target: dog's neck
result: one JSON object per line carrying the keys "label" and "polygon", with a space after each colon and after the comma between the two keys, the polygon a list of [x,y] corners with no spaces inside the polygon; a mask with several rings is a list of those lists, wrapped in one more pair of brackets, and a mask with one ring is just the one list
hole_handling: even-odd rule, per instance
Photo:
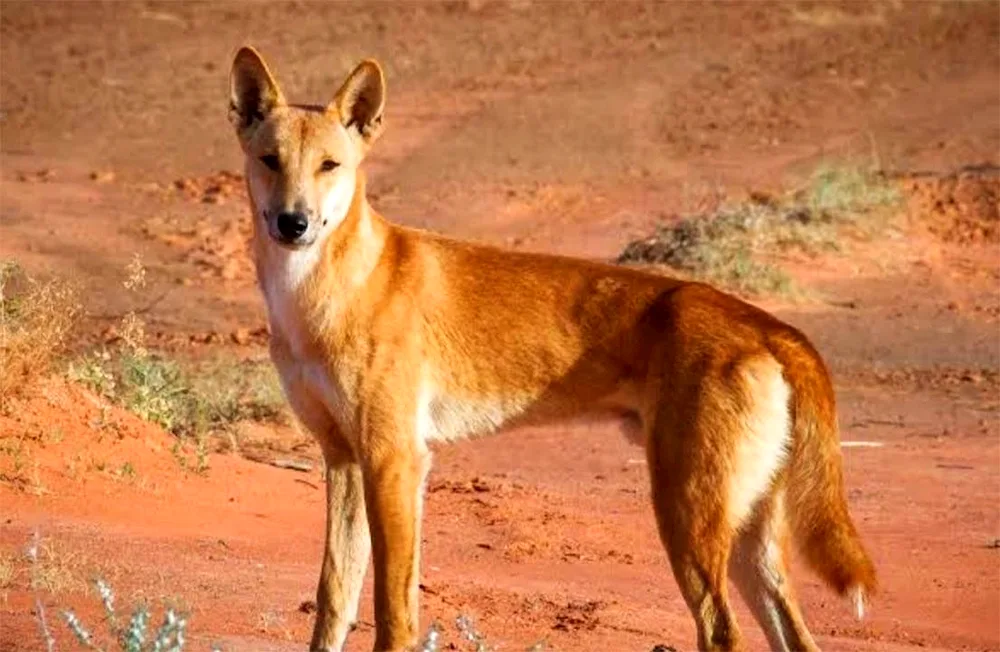
{"label": "dog's neck", "polygon": [[356,173],[353,196],[339,225],[325,236],[325,240],[313,243],[318,255],[309,276],[303,280],[316,289],[322,286],[324,292],[335,293],[344,299],[365,284],[380,259],[390,227],[383,218],[371,208],[366,195],[366,181],[364,173],[359,169]]}

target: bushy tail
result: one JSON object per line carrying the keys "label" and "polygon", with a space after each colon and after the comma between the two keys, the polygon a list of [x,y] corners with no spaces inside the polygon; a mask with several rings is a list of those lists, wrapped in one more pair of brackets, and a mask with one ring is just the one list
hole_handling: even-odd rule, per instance
{"label": "bushy tail", "polygon": [[863,546],[849,513],[844,488],[834,392],[827,369],[818,354],[804,338],[797,338],[783,343],[776,352],[785,369],[785,376],[792,390],[792,452],[788,467],[787,486],[787,506],[794,539],[812,569],[837,592],[853,601],[857,617],[862,618],[866,599],[877,591],[876,571]]}

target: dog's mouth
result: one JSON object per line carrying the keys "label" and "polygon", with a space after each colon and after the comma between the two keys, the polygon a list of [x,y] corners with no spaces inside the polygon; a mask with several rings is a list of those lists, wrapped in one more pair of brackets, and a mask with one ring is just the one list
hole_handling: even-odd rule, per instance
{"label": "dog's mouth", "polygon": [[291,250],[299,250],[307,248],[312,245],[315,239],[314,237],[303,237],[291,239],[288,238],[279,234],[270,233],[272,240],[283,248]]}

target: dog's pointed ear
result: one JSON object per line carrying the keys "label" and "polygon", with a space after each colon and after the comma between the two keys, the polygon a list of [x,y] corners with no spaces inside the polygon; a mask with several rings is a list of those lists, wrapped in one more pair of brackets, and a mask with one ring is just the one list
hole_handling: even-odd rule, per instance
{"label": "dog's pointed ear", "polygon": [[285,104],[284,96],[259,53],[253,47],[243,46],[235,55],[230,75],[230,98],[229,119],[239,133],[258,122],[264,120],[275,108]]}
{"label": "dog's pointed ear", "polygon": [[371,145],[381,132],[383,124],[383,113],[386,91],[385,78],[382,69],[374,59],[366,59],[359,64],[347,78],[328,107],[328,111],[334,113],[348,130],[355,129],[366,145]]}

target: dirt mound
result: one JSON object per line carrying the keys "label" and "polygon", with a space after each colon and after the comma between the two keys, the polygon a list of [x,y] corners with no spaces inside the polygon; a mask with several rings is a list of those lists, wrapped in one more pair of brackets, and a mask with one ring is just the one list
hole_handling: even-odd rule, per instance
{"label": "dirt mound", "polygon": [[911,214],[927,224],[932,233],[946,241],[962,244],[991,243],[1000,242],[1000,213],[997,206],[1000,201],[1000,167],[986,165],[967,168],[945,176],[911,175],[902,179],[909,196],[909,207]]}
{"label": "dirt mound", "polygon": [[10,401],[9,409],[0,416],[0,483],[16,490],[35,494],[62,493],[61,488],[78,483],[131,483],[141,478],[144,483],[179,473],[186,454],[179,441],[156,426],[140,419],[134,415],[99,398],[86,389],[57,377],[51,377],[38,383]]}

